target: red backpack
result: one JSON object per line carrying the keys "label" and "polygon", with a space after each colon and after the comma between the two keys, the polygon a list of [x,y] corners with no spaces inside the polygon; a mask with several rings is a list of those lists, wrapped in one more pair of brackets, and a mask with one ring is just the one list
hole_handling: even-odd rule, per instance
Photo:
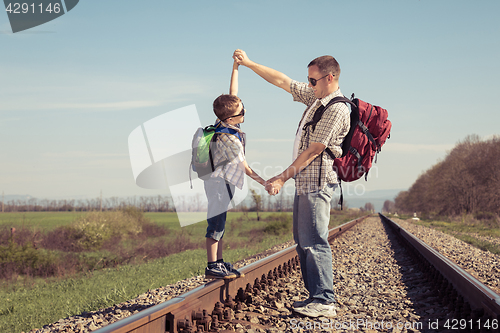
{"label": "red backpack", "polygon": [[366,180],[373,161],[377,153],[381,151],[381,147],[390,136],[390,132],[392,124],[388,119],[388,111],[378,106],[374,106],[361,100],[355,98],[353,93],[351,100],[345,97],[335,97],[328,103],[326,107],[322,106],[316,110],[312,121],[308,122],[304,128],[312,124],[314,130],[316,123],[320,120],[323,113],[330,105],[341,102],[348,103],[351,105],[350,121],[350,129],[342,144],[343,155],[339,158],[335,158],[332,151],[328,147],[324,150],[334,159],[334,163],[333,167],[337,173],[341,181],[351,182],[358,179],[364,175]]}

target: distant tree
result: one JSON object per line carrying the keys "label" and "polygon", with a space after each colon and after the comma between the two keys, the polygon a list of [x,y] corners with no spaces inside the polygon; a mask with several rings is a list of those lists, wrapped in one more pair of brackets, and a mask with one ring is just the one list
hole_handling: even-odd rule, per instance
{"label": "distant tree", "polygon": [[374,212],[375,210],[374,205],[371,203],[369,202],[364,204],[366,205],[362,208],[360,209],[368,212]]}
{"label": "distant tree", "polygon": [[407,192],[400,192],[395,200],[396,209],[409,213],[418,212],[429,214],[445,215],[474,214],[485,212],[500,215],[500,137],[496,137],[483,141],[476,135],[470,135],[458,143],[447,155],[444,159],[432,167],[419,177]]}
{"label": "distant tree", "polygon": [[382,210],[382,212],[385,212],[390,213],[395,211],[395,204],[394,202],[390,200],[386,200],[383,205]]}
{"label": "distant tree", "polygon": [[257,194],[257,192],[253,189],[249,190],[251,191],[252,198],[255,204],[255,210],[257,214],[257,220],[260,221],[259,211],[261,211],[262,207],[262,199],[261,195]]}

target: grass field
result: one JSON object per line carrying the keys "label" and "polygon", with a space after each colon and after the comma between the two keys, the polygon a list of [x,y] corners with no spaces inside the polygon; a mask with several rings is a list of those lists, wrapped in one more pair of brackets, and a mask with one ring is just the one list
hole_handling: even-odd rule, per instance
{"label": "grass field", "polygon": [[[86,212],[33,212],[13,213],[9,212],[0,214],[0,228],[3,227],[9,228],[13,227],[17,229],[24,227],[35,231],[46,232],[54,229],[58,227],[68,225],[78,218],[87,214]],[[206,229],[206,222],[201,222],[181,228],[176,213],[170,212],[165,213],[145,213],[143,215],[161,226],[167,227],[172,230],[184,231],[188,234],[204,235],[203,231]],[[252,212],[247,213],[237,212],[230,212],[228,218],[229,222],[239,219],[248,220],[246,221],[258,224],[249,225],[249,227],[257,225],[263,225],[265,218],[271,214],[276,214],[271,212],[263,212],[259,213],[262,221],[256,221],[256,213]]]}
{"label": "grass field", "polygon": [[[465,218],[463,217],[460,219],[456,218],[445,221],[441,219],[433,220],[421,219],[417,221],[413,221],[413,223],[438,230],[451,235],[484,251],[488,251],[494,254],[500,254],[500,227],[495,227],[493,221],[481,221],[470,217]],[[411,216],[401,216],[398,218],[411,220]]]}
{"label": "grass field", "polygon": [[[0,281],[0,332],[26,332],[66,317],[107,307],[134,298],[150,289],[158,288],[192,276],[203,274],[206,263],[206,253],[204,249],[206,224],[202,222],[181,228],[175,213],[145,213],[144,216],[158,225],[167,229],[171,235],[183,235],[184,239],[199,243],[200,248],[192,249],[160,258],[148,260],[139,263],[45,278],[31,277],[20,275],[8,281]],[[290,223],[292,213],[260,213],[261,220],[257,222],[255,213],[229,212],[225,238],[224,259],[233,263],[292,239]],[[0,227],[8,230],[12,227],[19,229],[27,229],[41,233],[50,233],[62,226],[67,226],[86,213],[64,212],[32,212],[28,213],[8,213],[0,214]],[[356,217],[348,212],[332,213],[332,226],[341,224]],[[273,220],[281,220],[287,222],[270,229]],[[81,255],[100,257],[103,251],[85,253]]]}
{"label": "grass field", "polygon": [[20,227],[32,228],[41,231],[48,231],[60,226],[68,225],[69,224],[78,217],[87,214],[84,212],[29,212],[17,213],[5,212],[0,214],[0,226],[22,228]]}

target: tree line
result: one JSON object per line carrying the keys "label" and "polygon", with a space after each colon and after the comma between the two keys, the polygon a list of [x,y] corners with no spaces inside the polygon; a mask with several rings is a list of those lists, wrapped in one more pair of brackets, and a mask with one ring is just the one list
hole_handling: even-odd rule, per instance
{"label": "tree line", "polygon": [[462,214],[485,215],[500,216],[500,137],[496,136],[487,140],[482,140],[476,135],[470,135],[460,142],[448,153],[444,159],[419,176],[410,189],[399,193],[395,200],[395,206],[398,211],[411,213],[415,212],[425,214],[445,216],[454,216]]}
{"label": "tree line", "polygon": [[[51,212],[74,211],[100,211],[119,210],[129,207],[134,207],[146,212],[175,212],[175,206],[170,195],[158,195],[156,196],[142,196],[120,197],[81,199],[39,199],[35,198],[10,200],[5,202],[1,201],[1,212],[37,212],[46,211]],[[253,194],[237,206],[233,211],[252,211],[257,209],[261,211],[291,211],[293,206],[293,196],[281,195],[275,198],[267,195],[259,195]],[[193,206],[199,206],[198,198],[186,196],[183,200],[184,205]],[[258,204],[254,201],[257,197]]]}
{"label": "tree line", "polygon": [[[1,212],[51,212],[76,211],[80,212],[93,211],[99,211],[122,210],[128,207],[134,207],[146,212],[175,212],[175,206],[171,196],[167,195],[159,195],[155,196],[142,196],[102,198],[100,197],[88,199],[38,199],[33,197],[25,199],[20,199],[4,201],[0,201],[1,207]],[[259,194],[252,189],[248,197],[241,203],[236,206],[232,211],[292,211],[294,197],[290,195],[281,194],[275,197]],[[181,200],[183,210],[187,207],[199,207],[191,210],[198,211],[200,208],[200,198],[187,196]],[[374,207],[372,203],[366,203],[364,207],[359,208],[363,211],[374,211]],[[336,200],[332,200],[332,209],[341,209]],[[347,202],[344,202],[344,210],[349,208]]]}

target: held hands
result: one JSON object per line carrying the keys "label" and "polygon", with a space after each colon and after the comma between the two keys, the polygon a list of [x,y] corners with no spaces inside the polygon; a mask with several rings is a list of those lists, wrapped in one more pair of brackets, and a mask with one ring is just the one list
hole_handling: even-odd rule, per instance
{"label": "held hands", "polygon": [[233,54],[233,58],[238,65],[241,65],[246,66],[251,62],[247,55],[245,51],[238,49],[236,50],[235,50]]}
{"label": "held hands", "polygon": [[275,195],[279,193],[284,184],[283,180],[277,176],[274,177],[266,181],[264,185],[266,190],[269,194],[274,196]]}

